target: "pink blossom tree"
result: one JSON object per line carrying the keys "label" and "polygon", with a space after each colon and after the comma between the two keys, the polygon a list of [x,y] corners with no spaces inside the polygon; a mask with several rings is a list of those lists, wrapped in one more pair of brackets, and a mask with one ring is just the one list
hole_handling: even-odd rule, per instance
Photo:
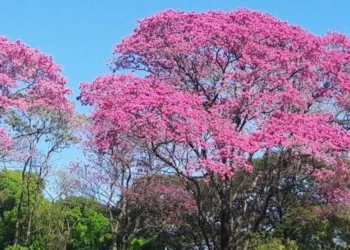
{"label": "pink blossom tree", "polygon": [[[0,155],[4,159],[2,167],[13,166],[22,168],[22,178],[21,193],[17,208],[17,216],[14,245],[21,243],[29,246],[32,233],[32,224],[35,213],[40,201],[40,196],[44,183],[49,171],[53,164],[53,155],[60,152],[73,142],[74,110],[67,97],[70,91],[66,86],[66,81],[62,75],[60,67],[52,61],[52,57],[45,55],[38,50],[31,48],[19,41],[13,42],[4,37],[0,37],[0,117],[1,121],[0,134]],[[26,205],[23,197],[29,185],[29,177],[34,171],[37,175],[35,192],[33,200],[28,200]],[[24,224],[20,226],[22,219],[22,209],[25,205],[29,212]]]}
{"label": "pink blossom tree", "polygon": [[[60,72],[61,70],[59,66],[53,62],[52,58],[42,53],[36,49],[32,49],[20,41],[12,42],[4,37],[0,37],[0,102],[1,114],[7,111],[12,110],[28,111],[33,108],[44,107],[57,110],[72,111],[72,107],[66,96],[71,91],[65,87],[66,81]],[[7,149],[10,145],[10,140],[6,135],[5,129],[1,127],[1,147]]]}
{"label": "pink blossom tree", "polygon": [[[334,33],[317,36],[301,28],[281,21],[267,14],[243,9],[232,12],[211,11],[203,13],[168,11],[141,20],[133,33],[116,46],[111,64],[113,74],[98,77],[92,84],[85,83],[81,85],[81,103],[95,107],[91,117],[96,131],[96,140],[102,153],[119,143],[131,138],[156,159],[165,171],[176,173],[184,185],[193,195],[196,200],[198,223],[203,239],[203,245],[210,249],[249,249],[249,232],[258,232],[275,228],[281,223],[288,210],[284,197],[292,194],[302,203],[328,204],[345,202],[350,198],[349,185],[348,153],[350,146],[350,136],[345,118],[349,107],[350,85],[350,41],[345,35]],[[115,74],[119,69],[146,73],[144,77],[133,74]],[[210,193],[211,202],[207,201]]]}

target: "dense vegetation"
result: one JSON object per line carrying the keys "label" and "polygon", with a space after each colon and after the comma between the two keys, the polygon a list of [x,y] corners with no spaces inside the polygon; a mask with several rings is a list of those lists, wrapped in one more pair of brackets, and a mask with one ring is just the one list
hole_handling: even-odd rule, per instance
{"label": "dense vegetation", "polygon": [[[111,64],[112,73],[98,78],[92,83],[81,83],[80,104],[92,107],[92,113],[86,116],[77,114],[66,96],[70,94],[60,69],[50,57],[21,43],[0,37],[0,156],[1,162],[0,183],[0,250],[47,250],[109,249],[116,250],[177,249],[239,250],[258,249],[348,249],[350,245],[350,169],[349,165],[350,137],[350,39],[344,35],[332,32],[320,37],[259,12],[239,10],[232,12],[185,13],[177,11],[167,11],[142,20],[133,33],[116,46]],[[85,155],[63,168],[58,168],[57,159],[74,145]]]}
{"label": "dense vegetation", "polygon": [[[26,185],[29,189],[25,193],[20,220],[20,242],[22,246],[13,247],[15,237],[17,210],[20,199],[22,180],[20,171],[3,170],[0,174],[0,249],[12,250],[17,249],[30,249],[34,250],[49,249],[84,250],[97,250],[112,249],[113,243],[113,229],[111,225],[114,221],[110,216],[110,211],[107,206],[94,199],[71,192],[65,187],[60,187],[62,192],[59,197],[54,201],[44,197],[42,185],[39,197],[36,198],[38,206],[33,217],[31,233],[28,239],[27,231],[31,205],[34,201],[34,191],[36,187],[37,176],[33,174],[26,179]],[[347,207],[339,207],[326,215],[317,214],[314,206],[304,206],[296,202],[289,207],[289,211],[285,216],[284,222],[274,231],[269,231],[251,234],[252,242],[251,248],[263,250],[276,249],[348,249],[346,244],[350,239],[350,213]],[[128,245],[128,249],[137,250],[164,250],[166,246],[170,249],[193,249],[199,237],[196,233],[190,230],[197,227],[194,215],[190,213],[186,215],[186,226],[176,229],[161,227],[151,227],[132,237]],[[155,213],[157,209],[162,213],[163,203],[152,203],[153,211],[149,214],[141,212],[136,208],[132,213],[134,221],[148,216],[151,221],[159,218]],[[117,233],[116,237],[120,238],[122,233],[126,233],[127,227],[121,227]],[[145,227],[149,226],[148,220],[143,220],[144,225],[138,225]]]}

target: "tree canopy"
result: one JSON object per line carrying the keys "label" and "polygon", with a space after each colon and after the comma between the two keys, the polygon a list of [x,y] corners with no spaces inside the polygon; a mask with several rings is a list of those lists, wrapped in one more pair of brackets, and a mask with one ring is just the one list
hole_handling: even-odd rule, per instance
{"label": "tree canopy", "polygon": [[[78,114],[68,99],[70,93],[60,68],[50,57],[18,41],[12,42],[0,36],[0,158],[2,162],[0,176],[0,248],[8,250],[100,250],[104,249],[121,250],[172,249],[176,250],[323,249],[348,249],[350,245],[349,217],[350,181],[350,120],[350,39],[345,35],[334,32],[319,36],[262,12],[240,9],[231,12],[209,11],[203,13],[168,10],[140,20],[136,29],[114,47],[110,74],[98,76],[92,83],[82,83],[78,99],[82,105],[91,107],[92,112],[87,115]],[[65,155],[64,150],[74,145],[83,153],[83,157],[72,162],[63,169],[58,167],[57,158]]]}

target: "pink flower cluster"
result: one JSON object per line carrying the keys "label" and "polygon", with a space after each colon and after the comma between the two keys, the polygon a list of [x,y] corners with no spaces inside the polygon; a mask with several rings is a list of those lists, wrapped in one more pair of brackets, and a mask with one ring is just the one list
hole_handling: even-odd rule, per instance
{"label": "pink flower cluster", "polygon": [[[13,42],[4,37],[0,37],[0,107],[3,112],[11,109],[24,111],[37,107],[42,107],[59,110],[72,112],[72,107],[67,98],[67,94],[71,91],[65,87],[66,81],[61,74],[61,70],[59,66],[53,62],[52,58],[35,49],[31,48],[19,41]],[[1,143],[5,148],[9,146],[10,140],[5,136],[3,128],[1,131]]]}
{"label": "pink flower cluster", "polygon": [[[328,164],[330,170],[339,173],[339,162],[346,163],[340,153],[350,151],[350,134],[335,122],[340,119],[333,110],[349,108],[350,82],[350,41],[345,35],[334,33],[318,36],[263,13],[243,9],[232,12],[211,11],[203,13],[167,11],[139,21],[139,27],[119,44],[115,48],[112,66],[113,70],[126,69],[146,71],[146,76],[138,77],[131,74],[123,75],[113,74],[99,77],[91,84],[81,84],[81,103],[94,107],[93,120],[96,133],[101,148],[109,148],[126,136],[144,142],[159,145],[172,145],[175,149],[171,156],[168,149],[165,156],[176,158],[180,168],[190,174],[199,170],[217,173],[226,177],[233,177],[238,168],[252,171],[253,167],[248,159],[267,150],[283,151],[291,148],[296,159],[307,155]],[[321,181],[321,171],[315,177]],[[341,172],[348,171],[346,166]]]}

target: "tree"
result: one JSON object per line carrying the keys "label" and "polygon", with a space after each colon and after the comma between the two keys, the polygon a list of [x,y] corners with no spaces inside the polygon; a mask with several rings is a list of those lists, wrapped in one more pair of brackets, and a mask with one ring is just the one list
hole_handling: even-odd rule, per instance
{"label": "tree", "polygon": [[45,181],[50,171],[54,166],[55,156],[71,145],[75,140],[73,118],[72,114],[66,112],[49,110],[45,108],[35,108],[24,112],[14,111],[7,113],[7,124],[11,126],[13,136],[12,147],[5,159],[9,159],[9,165],[15,167],[22,166],[22,182],[20,199],[18,203],[17,220],[17,239],[20,235],[19,224],[22,214],[22,207],[24,202],[26,202],[23,198],[25,192],[28,192],[27,181],[25,179],[28,173],[34,173],[37,175],[35,192],[32,200],[28,200],[26,205],[30,208],[27,220],[27,224],[23,245],[30,245],[33,218],[41,200],[40,197],[43,190]]}
{"label": "tree", "polygon": [[[94,106],[94,112],[91,117],[100,152],[105,152],[125,141],[136,141],[140,148],[155,159],[152,164],[162,167],[164,171],[176,173],[184,186],[193,195],[197,209],[197,226],[201,233],[201,243],[209,249],[248,249],[251,245],[251,234],[272,230],[279,227],[290,210],[294,198],[302,207],[311,202],[316,205],[342,203],[349,199],[349,170],[347,162],[350,140],[350,135],[344,126],[343,118],[349,107],[350,84],[350,41],[344,34],[330,33],[324,36],[316,36],[300,28],[278,20],[270,15],[243,9],[228,13],[215,11],[203,13],[167,11],[142,20],[136,30],[115,47],[115,57],[111,66],[114,72],[127,69],[146,72],[145,77],[132,74],[114,74],[98,77],[92,84],[82,83],[80,99],[83,104]],[[254,164],[258,157],[260,162],[259,167]]]}
{"label": "tree", "polygon": [[[99,250],[108,249],[111,245],[111,235],[108,218],[104,216],[106,215],[105,207],[100,204],[96,201],[82,197],[68,197],[67,199],[59,201],[55,205],[62,209],[65,213],[64,224],[68,234],[67,250],[84,249]],[[53,249],[56,246],[52,246]]]}
{"label": "tree", "polygon": [[[66,96],[71,92],[66,87],[66,82],[61,73],[60,67],[53,62],[52,58],[18,41],[12,42],[0,36],[0,96],[1,118],[5,123],[5,128],[2,128],[0,137],[2,148],[1,157],[5,158],[5,162],[15,166],[22,165],[22,182],[20,199],[17,203],[17,216],[14,245],[18,245],[20,238],[20,224],[24,199],[24,193],[29,191],[25,185],[29,182],[24,179],[34,172],[38,175],[36,189],[33,201],[28,199],[27,205],[30,209],[26,229],[25,236],[21,237],[24,245],[30,245],[32,224],[35,211],[38,206],[39,198],[44,180],[51,165],[52,155],[59,152],[69,144],[72,140],[71,130],[73,107]],[[7,137],[5,138],[5,129]]]}
{"label": "tree", "polygon": [[79,186],[78,191],[84,196],[98,200],[107,207],[109,221],[113,237],[112,240],[113,249],[128,249],[132,241],[142,236],[155,236],[159,233],[168,232],[172,229],[182,226],[181,216],[192,211],[194,204],[190,196],[188,191],[183,188],[175,178],[167,175],[157,175],[157,169],[150,166],[156,167],[152,164],[152,159],[146,154],[142,155],[139,146],[130,140],[124,143],[120,143],[102,154],[98,148],[98,144],[93,137],[95,131],[88,126],[86,132],[86,137],[83,146],[84,147],[85,159],[80,162],[73,162],[71,168],[71,176],[74,176]]}
{"label": "tree", "polygon": [[94,131],[88,126],[82,129],[85,134],[82,148],[84,149],[85,161],[79,162],[73,162],[71,168],[71,173],[79,184],[79,190],[82,195],[98,200],[107,207],[108,217],[112,235],[112,246],[113,250],[122,249],[126,248],[129,240],[128,237],[131,232],[138,229],[138,225],[135,226],[134,220],[138,218],[130,215],[125,191],[130,188],[134,175],[135,163],[133,151],[134,147],[131,143],[122,144],[112,148],[102,156],[96,146],[95,141],[90,139]]}
{"label": "tree", "polygon": [[[67,197],[51,203],[43,197],[43,188],[40,189],[39,199],[35,214],[32,214],[32,207],[26,202],[23,203],[22,210],[22,216],[20,222],[20,236],[25,238],[28,226],[28,220],[32,215],[31,236],[31,240],[27,247],[14,246],[16,232],[17,212],[17,205],[21,199],[22,175],[21,171],[8,170],[4,170],[0,172],[0,248],[3,249],[27,249],[38,250],[45,249],[49,250],[57,249],[61,250],[65,249],[70,250],[87,249],[91,250],[108,249],[111,245],[111,232],[109,226],[109,221],[106,215],[106,208],[95,200],[88,199],[83,197]],[[23,201],[32,200],[32,204],[37,198],[37,174],[26,174],[31,176],[24,180],[28,180],[29,192],[25,192]]]}
{"label": "tree", "polygon": [[[65,86],[66,82],[60,73],[60,67],[52,62],[52,58],[36,50],[31,48],[19,41],[13,42],[4,37],[0,37],[0,84],[1,88],[0,95],[0,102],[1,112],[12,110],[20,110],[24,111],[32,108],[44,106],[52,109],[70,111],[72,107],[65,96],[71,92]],[[8,148],[10,140],[4,136],[6,136],[4,128],[1,128],[1,133],[2,147]]]}
{"label": "tree", "polygon": [[[1,226],[0,237],[0,248],[4,249],[5,247],[13,244],[15,239],[16,230],[17,214],[17,206],[20,201],[22,192],[21,190],[22,182],[22,175],[21,171],[2,170],[0,173],[0,222]],[[27,173],[25,180],[26,181],[25,186],[28,187],[28,192],[24,193],[22,198],[26,201],[30,200],[34,201],[35,195],[36,185],[38,176],[32,173],[31,174]],[[25,201],[22,208],[24,214],[28,214],[30,208]],[[26,222],[25,215],[19,222],[21,227],[25,228]],[[40,197],[35,197],[42,202],[43,198],[40,192]]]}

